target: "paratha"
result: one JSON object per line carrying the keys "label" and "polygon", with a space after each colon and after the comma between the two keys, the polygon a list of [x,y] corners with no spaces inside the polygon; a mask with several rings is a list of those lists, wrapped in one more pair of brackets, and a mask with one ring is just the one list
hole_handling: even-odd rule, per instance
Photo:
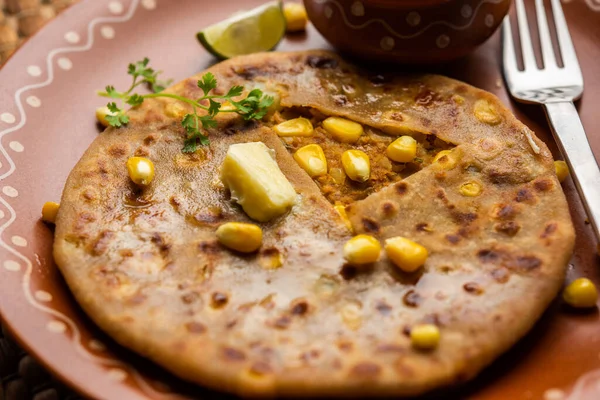
{"label": "paratha", "polygon": [[[181,154],[185,132],[177,118],[172,117],[173,100],[151,99],[129,111],[130,123],[122,129],[109,128],[94,141],[73,170],[66,183],[56,224],[54,251],[55,260],[79,303],[95,322],[114,339],[186,379],[216,389],[243,395],[341,396],[414,395],[469,380],[529,330],[559,290],[574,243],[574,232],[564,195],[554,173],[552,156],[546,146],[492,95],[458,81],[435,75],[378,76],[355,67],[329,51],[254,54],[225,61],[209,69],[219,81],[218,92],[236,84],[277,94],[278,108],[261,122],[246,122],[235,116],[220,117],[219,126],[209,132],[210,145],[193,154]],[[216,242],[215,229],[226,221],[253,222],[231,198],[219,180],[219,168],[231,143],[262,142],[275,151],[277,164],[300,196],[290,213],[260,225],[265,233],[260,252],[246,256],[227,250]],[[368,233],[381,240],[401,234],[427,247],[430,255],[422,269],[412,274],[402,273],[385,257],[365,271],[345,264],[341,247],[353,235],[334,208],[334,204],[344,204],[355,234]],[[339,167],[338,157],[343,149],[360,148],[372,158],[372,181],[358,185],[328,175],[312,180],[290,155],[302,144],[320,142],[333,169]],[[357,144],[340,144],[330,140],[319,125],[326,116],[341,116],[363,124],[365,133]],[[401,165],[384,160],[382,149],[398,135],[412,135],[419,143],[417,162]],[[124,163],[133,155],[152,158],[157,174],[150,188],[142,190],[130,182]],[[313,137],[281,139],[272,131],[272,125],[300,114],[312,119],[315,130]],[[442,333],[439,346],[430,352],[413,349],[408,334],[413,325],[424,322],[436,324]],[[201,97],[196,75],[166,90],[194,98]],[[463,197],[458,190],[464,182],[477,182],[483,190],[479,196]],[[441,149],[454,149],[434,164],[432,157]],[[282,265],[273,265],[273,256],[283,260]]]}

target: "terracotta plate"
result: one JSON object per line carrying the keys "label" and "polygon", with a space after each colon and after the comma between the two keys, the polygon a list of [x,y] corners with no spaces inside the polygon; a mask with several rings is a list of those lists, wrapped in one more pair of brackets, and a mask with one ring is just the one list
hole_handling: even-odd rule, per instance
{"label": "terracotta plate", "polygon": [[[44,201],[58,201],[68,173],[99,131],[94,118],[94,109],[104,103],[94,92],[110,83],[118,87],[127,84],[126,65],[147,56],[170,77],[179,80],[202,70],[215,61],[197,43],[194,35],[199,28],[220,20],[240,9],[258,5],[262,0],[213,1],[203,0],[89,0],[80,3],[59,16],[19,50],[0,72],[0,311],[5,322],[24,346],[58,376],[89,397],[123,399],[195,397],[200,398],[222,396],[182,382],[151,363],[119,347],[90,322],[75,303],[54,265],[51,252],[53,231],[38,219]],[[600,320],[597,312],[578,314],[568,313],[557,300],[528,336],[478,378],[458,391],[444,394],[444,398],[511,399],[600,399]],[[597,68],[600,55],[600,0],[571,0],[563,3],[585,77],[585,95],[578,107],[596,156],[600,159],[600,75]],[[530,127],[549,144],[556,157],[560,157],[551,138],[541,108],[516,105],[508,97],[499,69],[499,38],[498,34],[467,58],[443,67],[442,72],[497,94]],[[571,180],[564,184],[577,232],[576,252],[570,264],[567,280],[587,275],[600,284],[600,261],[594,252],[595,244]],[[311,27],[305,35],[289,37],[279,46],[281,50],[304,49],[328,46]]]}

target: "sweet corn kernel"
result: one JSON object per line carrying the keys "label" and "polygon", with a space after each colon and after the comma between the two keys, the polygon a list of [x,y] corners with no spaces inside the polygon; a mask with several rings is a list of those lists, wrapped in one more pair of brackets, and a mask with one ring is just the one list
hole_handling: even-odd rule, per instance
{"label": "sweet corn kernel", "polygon": [[257,225],[246,223],[231,222],[220,225],[216,231],[216,235],[219,243],[228,248],[239,252],[250,253],[258,250],[262,243],[262,229]]}
{"label": "sweet corn kernel", "polygon": [[221,181],[230,190],[232,199],[236,201],[251,218],[263,222],[286,213],[295,203],[297,195],[292,185],[281,171],[269,148],[262,141],[252,143],[245,143],[233,144],[229,148],[221,169]]}
{"label": "sweet corn kernel", "polygon": [[308,21],[308,17],[305,8],[302,4],[298,3],[286,3],[284,6],[283,11],[286,22],[286,30],[289,32],[296,32],[305,30],[306,25]]}
{"label": "sweet corn kernel", "polygon": [[312,123],[308,119],[301,117],[298,118],[292,119],[283,122],[273,127],[273,130],[281,137],[288,137],[299,136],[304,137],[313,135],[313,128]]}
{"label": "sweet corn kernel", "polygon": [[56,218],[59,208],[59,204],[55,202],[45,202],[42,208],[42,220],[46,222],[54,224],[56,220]]}
{"label": "sweet corn kernel", "polygon": [[433,159],[432,163],[435,163],[439,161],[441,157],[446,156],[447,156],[453,151],[451,150],[443,150],[439,152],[438,152]]}
{"label": "sweet corn kernel", "polygon": [[461,195],[468,197],[475,197],[480,195],[482,191],[482,187],[479,183],[475,182],[469,182],[462,184],[460,187],[460,191]]}
{"label": "sweet corn kernel", "polygon": [[110,115],[112,116],[116,114],[114,113],[113,113],[109,110],[107,106],[103,106],[105,107],[98,107],[96,110],[96,117],[99,123],[105,127],[111,126],[106,118],[106,117]]}
{"label": "sweet corn kernel", "polygon": [[560,183],[561,182],[562,184],[569,174],[569,170],[567,165],[565,161],[559,160],[561,161],[554,161],[555,172]]}
{"label": "sweet corn kernel", "polygon": [[341,205],[335,205],[334,208],[336,211],[340,216],[347,228],[352,232],[353,232],[353,228],[345,210],[345,206]]}
{"label": "sweet corn kernel", "polygon": [[588,308],[596,306],[596,304],[598,297],[598,293],[596,287],[592,281],[586,278],[578,278],[566,287],[563,292],[563,298],[570,306],[577,308]]}
{"label": "sweet corn kernel", "polygon": [[366,182],[370,176],[370,162],[367,154],[359,150],[348,150],[343,153],[341,158],[343,167],[346,174],[351,180],[359,182]]}
{"label": "sweet corn kernel", "polygon": [[496,125],[500,123],[502,119],[500,115],[493,104],[488,101],[489,100],[481,99],[475,102],[474,107],[474,113],[477,119],[482,122],[491,125]]}
{"label": "sweet corn kernel", "polygon": [[411,343],[413,347],[423,350],[428,350],[436,348],[438,346],[440,339],[440,333],[439,329],[436,325],[430,324],[421,324],[415,326],[411,328],[410,333]]}
{"label": "sweet corn kernel", "polygon": [[126,162],[128,173],[130,178],[135,184],[145,186],[149,185],[153,180],[155,175],[155,171],[153,162],[149,159],[144,157],[130,157]]}
{"label": "sweet corn kernel", "polygon": [[409,136],[401,136],[390,144],[387,148],[386,153],[387,157],[394,161],[404,163],[413,161],[416,155],[417,143],[415,139]]}
{"label": "sweet corn kernel", "polygon": [[362,234],[354,237],[346,242],[343,249],[344,258],[352,265],[361,265],[374,263],[379,260],[381,250],[381,246],[378,240],[369,235]]}
{"label": "sweet corn kernel", "polygon": [[335,183],[339,184],[343,184],[344,183],[346,179],[346,175],[342,168],[332,168],[329,170],[329,174]]}
{"label": "sweet corn kernel", "polygon": [[168,103],[165,107],[164,111],[167,116],[171,118],[180,119],[184,117],[188,112],[188,111],[184,106],[179,103],[175,102],[171,103]]}
{"label": "sweet corn kernel", "polygon": [[262,268],[267,269],[277,269],[283,266],[284,258],[283,254],[278,250],[273,248],[268,251],[262,251],[258,261]]}
{"label": "sweet corn kernel", "polygon": [[397,236],[399,237],[388,238],[385,242],[385,250],[388,257],[397,267],[406,272],[414,272],[424,264],[428,256],[428,250],[423,246],[406,238]]}
{"label": "sweet corn kernel", "polygon": [[321,147],[316,144],[311,144],[302,147],[295,152],[293,156],[297,163],[313,178],[327,174],[327,161],[324,153]]}
{"label": "sweet corn kernel", "polygon": [[343,143],[356,143],[364,131],[362,125],[359,124],[353,121],[338,117],[329,117],[322,122],[323,126],[328,133],[336,140]]}

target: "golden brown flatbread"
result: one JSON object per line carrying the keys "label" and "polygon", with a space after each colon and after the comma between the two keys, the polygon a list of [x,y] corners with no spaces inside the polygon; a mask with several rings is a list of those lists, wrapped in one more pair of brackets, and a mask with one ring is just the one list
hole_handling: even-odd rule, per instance
{"label": "golden brown flatbread", "polygon": [[[362,71],[326,51],[249,55],[212,66],[221,91],[238,84],[278,94],[279,109],[262,122],[244,122],[231,115],[221,118],[219,127],[210,132],[211,145],[191,155],[180,153],[185,133],[178,120],[167,116],[172,100],[154,99],[129,112],[132,121],[123,129],[108,129],[95,140],[68,177],[57,221],[54,256],[77,300],[98,325],[118,341],[186,379],[239,395],[334,396],[412,395],[469,380],[528,331],[559,290],[575,238],[564,195],[554,173],[552,156],[544,144],[492,95],[452,79],[431,75],[386,77]],[[238,255],[218,245],[215,229],[226,221],[251,221],[219,182],[219,168],[230,143],[261,141],[274,150],[279,166],[299,194],[299,202],[289,213],[263,224],[264,244],[256,255]],[[340,166],[335,155],[347,148],[360,148],[370,155],[374,164],[372,182],[360,186],[326,176],[312,180],[297,164],[290,153],[311,139],[281,139],[269,127],[297,114],[311,117],[316,128],[312,140],[324,146],[332,169]],[[344,204],[356,233],[369,233],[382,240],[399,234],[423,244],[431,254],[423,268],[412,275],[401,272],[385,258],[363,272],[344,265],[342,246],[352,235],[333,208],[336,202]],[[339,145],[330,140],[319,125],[324,116],[342,116],[364,124],[366,132],[358,143]],[[394,136],[412,134],[419,141],[418,162],[400,165],[378,156]],[[133,154],[151,158],[156,166],[156,178],[149,189],[141,190],[130,183],[124,163]],[[423,321],[438,325],[442,334],[439,347],[429,352],[412,349],[408,335],[412,326]],[[171,87],[169,91],[199,98],[197,75]],[[476,182],[484,189],[479,197],[463,197],[458,189],[466,182]],[[436,151],[451,148],[453,153],[432,164]],[[272,260],[284,258],[281,268]]]}

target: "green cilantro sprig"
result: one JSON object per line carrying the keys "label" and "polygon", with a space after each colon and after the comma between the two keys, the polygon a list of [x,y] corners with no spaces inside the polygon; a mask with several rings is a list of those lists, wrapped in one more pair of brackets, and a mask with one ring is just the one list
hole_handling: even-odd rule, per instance
{"label": "green cilantro sprig", "polygon": [[[128,73],[133,78],[130,86],[125,92],[119,92],[112,86],[106,86],[105,91],[97,93],[101,96],[108,97],[120,101],[120,108],[114,100],[106,104],[112,114],[106,117],[109,124],[117,128],[129,123],[129,118],[125,113],[126,104],[134,107],[143,103],[144,99],[160,97],[171,98],[192,105],[193,112],[185,115],[181,122],[188,134],[181,152],[190,153],[196,151],[199,145],[209,145],[209,140],[205,133],[206,129],[217,127],[216,115],[220,113],[231,112],[237,113],[246,120],[254,119],[259,120],[263,118],[274,101],[273,97],[266,95],[259,89],[255,89],[249,92],[246,97],[237,101],[233,99],[242,95],[244,87],[240,86],[232,86],[225,95],[215,95],[210,93],[217,87],[217,81],[214,75],[210,72],[203,75],[197,82],[198,87],[203,91],[203,96],[197,99],[193,99],[170,93],[163,93],[164,88],[169,85],[171,81],[159,81],[158,76],[161,72],[148,67],[149,58],[144,59],[128,66]],[[133,91],[142,84],[146,84],[153,92],[148,94],[138,94]],[[228,101],[232,105],[224,110],[222,106],[224,101]],[[206,111],[204,115],[197,114],[199,109]]]}

